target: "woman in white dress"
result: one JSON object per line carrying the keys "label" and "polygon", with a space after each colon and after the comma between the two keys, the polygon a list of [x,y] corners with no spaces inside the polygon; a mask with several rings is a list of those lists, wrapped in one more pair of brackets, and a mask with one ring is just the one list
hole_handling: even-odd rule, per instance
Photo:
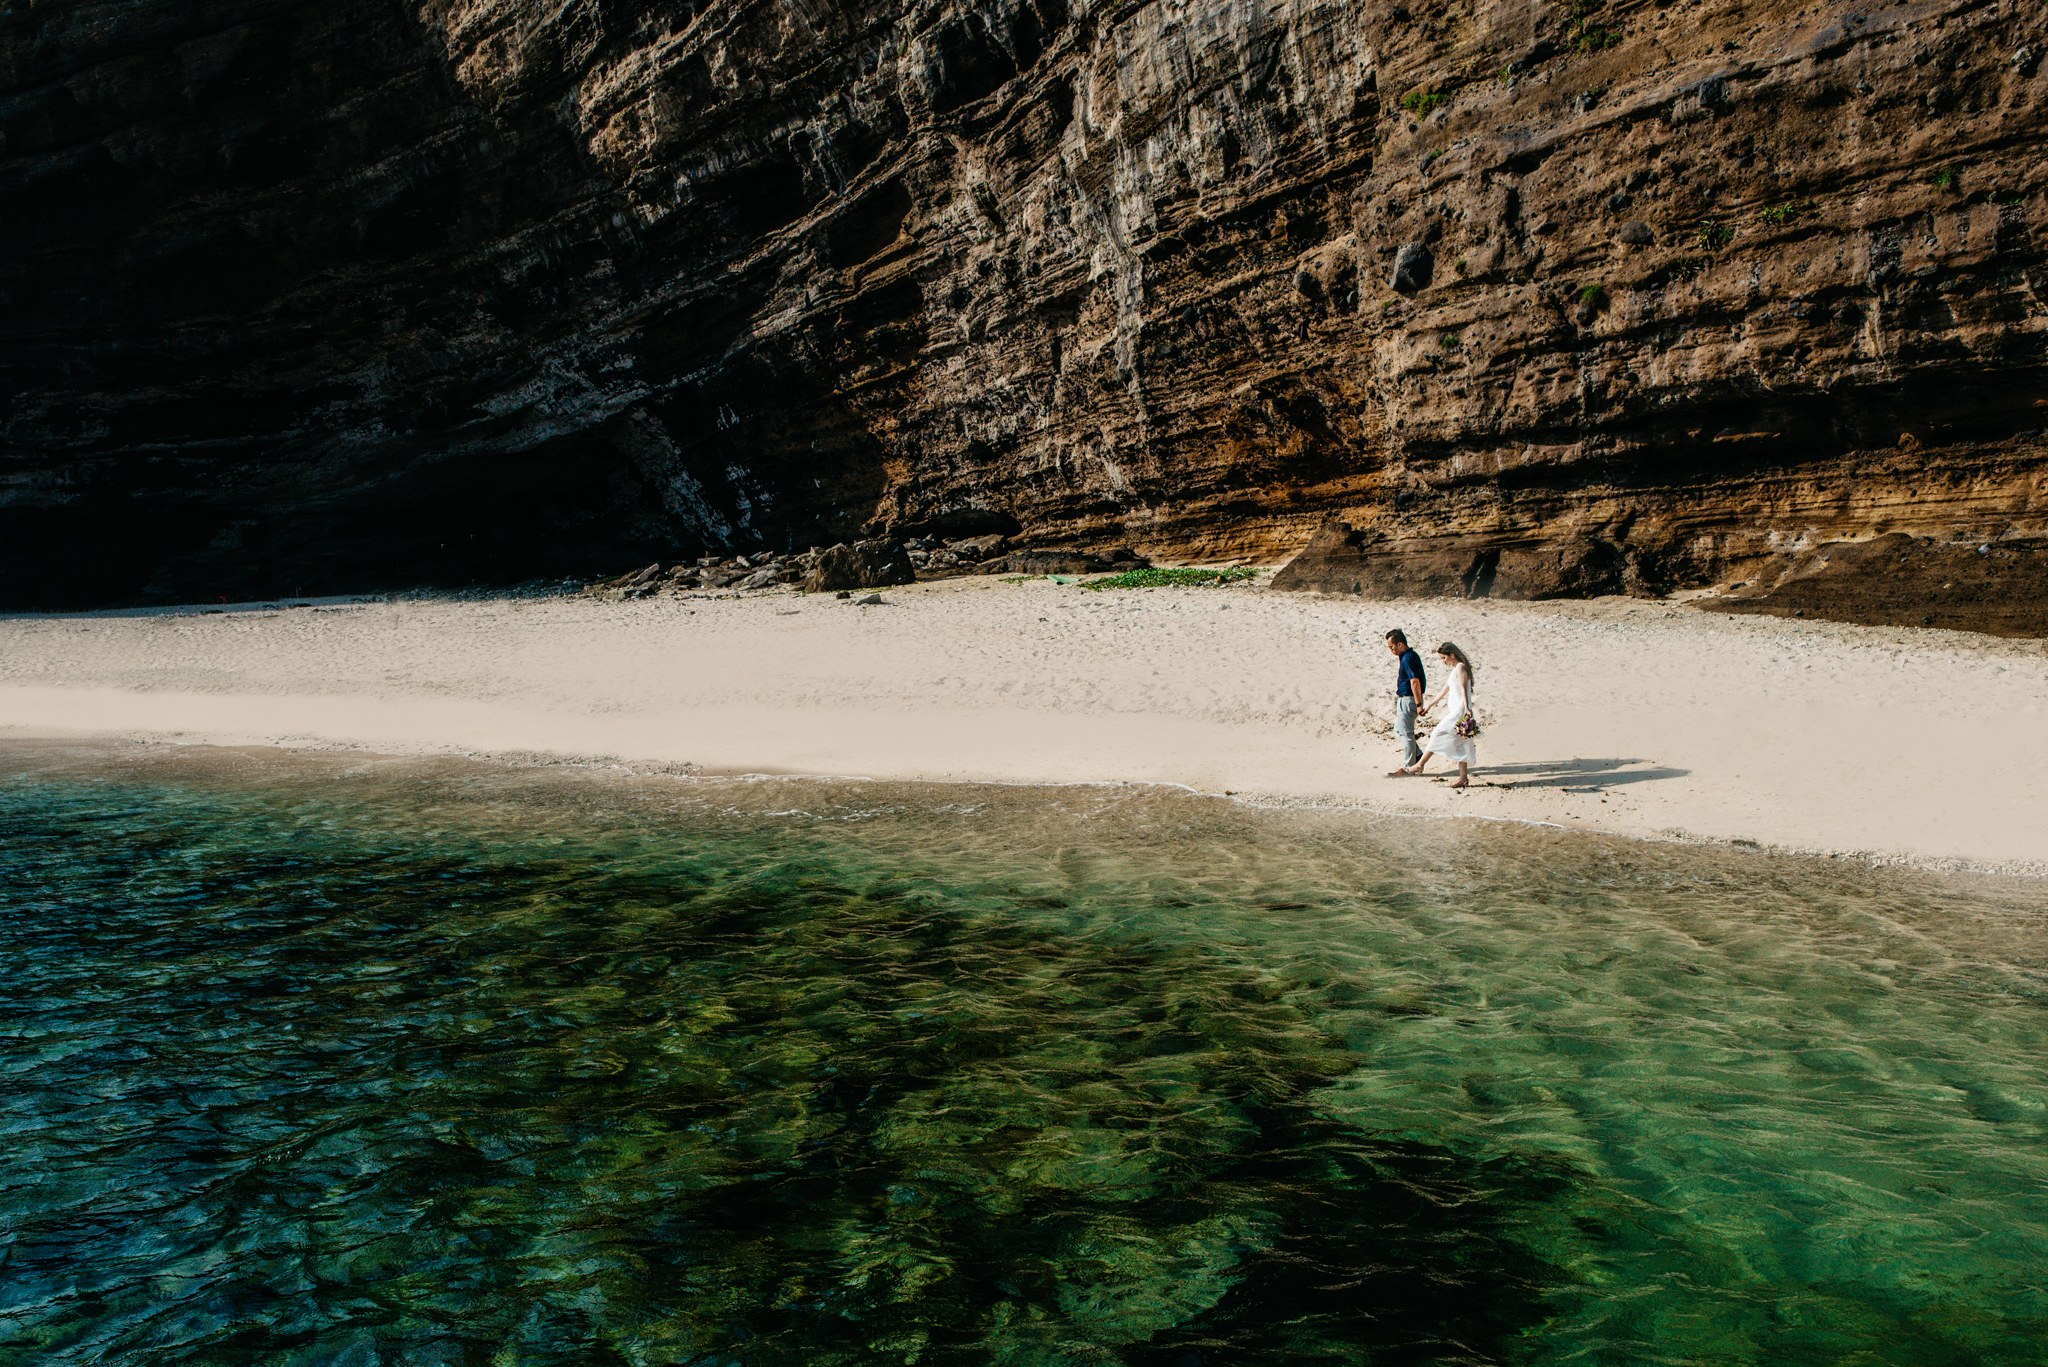
{"label": "woman in white dress", "polygon": [[1443,686],[1419,708],[1419,714],[1425,715],[1437,701],[1446,701],[1446,712],[1423,746],[1423,754],[1416,764],[1395,771],[1399,773],[1418,775],[1423,772],[1432,755],[1439,754],[1458,764],[1459,778],[1449,786],[1462,789],[1469,786],[1469,766],[1477,760],[1476,741],[1473,736],[1459,734],[1459,725],[1471,712],[1473,666],[1464,652],[1455,643],[1445,642],[1436,649],[1445,669]]}

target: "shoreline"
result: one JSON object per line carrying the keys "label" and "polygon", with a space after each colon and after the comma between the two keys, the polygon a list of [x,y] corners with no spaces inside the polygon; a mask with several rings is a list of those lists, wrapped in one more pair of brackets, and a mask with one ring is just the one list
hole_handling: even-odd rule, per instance
{"label": "shoreline", "polygon": [[[948,579],[887,590],[880,607],[778,591],[602,603],[586,598],[415,600],[228,612],[18,616],[0,620],[0,738],[101,739],[449,756],[679,773],[1030,785],[1154,783],[1258,806],[1452,817],[1959,872],[2048,877],[2048,642],[1704,612],[1678,603],[1624,599],[1536,602],[1334,599],[1247,586],[1095,591],[1043,581]],[[1389,707],[1393,664],[1378,636],[1398,624],[1424,649],[1447,636],[1474,653],[1482,740],[1472,790],[1381,776],[1393,760]],[[1955,774],[1952,754],[2002,756],[1988,777]]]}
{"label": "shoreline", "polygon": [[750,769],[696,770],[602,756],[526,752],[488,753],[448,750],[382,752],[355,744],[241,745],[162,737],[21,737],[0,732],[0,772],[11,744],[133,745],[141,750],[211,750],[246,758],[257,752],[272,759],[357,760],[365,763],[446,760],[516,771],[572,770],[599,776],[691,782],[778,782],[942,788],[1113,789],[1166,789],[1191,797],[1220,801],[1252,811],[1448,822],[1467,821],[1493,826],[1522,826],[1570,834],[1817,862],[1838,862],[1872,869],[2021,881],[2048,880],[2048,860],[2015,860],[1993,863],[1950,858],[1805,848],[1689,833],[1651,833],[1530,817],[1463,811],[1430,812],[1286,795],[1209,791],[1174,782],[1084,779],[1058,781],[981,778],[896,778],[874,775]]}

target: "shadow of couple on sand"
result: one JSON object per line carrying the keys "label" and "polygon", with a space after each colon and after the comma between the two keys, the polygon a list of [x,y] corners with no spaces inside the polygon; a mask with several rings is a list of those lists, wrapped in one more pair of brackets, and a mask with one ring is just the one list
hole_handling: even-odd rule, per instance
{"label": "shadow of couple on sand", "polygon": [[1691,770],[1656,765],[1637,759],[1607,758],[1576,759],[1476,766],[1472,778],[1473,784],[1500,787],[1546,787],[1569,791],[1594,791],[1629,784],[1688,776]]}

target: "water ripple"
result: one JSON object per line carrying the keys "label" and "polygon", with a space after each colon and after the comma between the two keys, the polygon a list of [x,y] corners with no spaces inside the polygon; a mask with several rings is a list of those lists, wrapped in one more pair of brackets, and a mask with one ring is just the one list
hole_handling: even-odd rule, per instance
{"label": "water ripple", "polygon": [[1245,812],[1182,794],[888,789],[783,782],[660,784],[444,766],[195,765],[16,752],[0,778],[0,1071],[10,1080],[0,1122],[0,1363],[1260,1363],[1341,1362],[2033,1363],[2048,1325],[2048,1078],[2038,890],[1541,833]]}

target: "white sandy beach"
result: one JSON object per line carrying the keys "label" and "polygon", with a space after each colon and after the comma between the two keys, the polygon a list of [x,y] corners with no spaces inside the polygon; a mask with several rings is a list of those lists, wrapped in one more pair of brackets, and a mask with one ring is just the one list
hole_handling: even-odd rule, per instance
{"label": "white sandy beach", "polygon": [[[1166,782],[1261,801],[1540,821],[1652,837],[1716,840],[1929,865],[2048,873],[2048,642],[1719,615],[1661,602],[1376,602],[1274,593],[1259,587],[1086,591],[1078,586],[968,578],[888,590],[880,607],[784,592],[607,603],[581,598],[398,602],[220,614],[52,615],[0,618],[0,738],[72,737],[592,760],[710,772],[786,772],[938,780]],[[1424,652],[1448,636],[1476,660],[1482,765],[1467,793],[1428,779],[1390,779],[1392,662],[1380,634],[1398,624]]]}

